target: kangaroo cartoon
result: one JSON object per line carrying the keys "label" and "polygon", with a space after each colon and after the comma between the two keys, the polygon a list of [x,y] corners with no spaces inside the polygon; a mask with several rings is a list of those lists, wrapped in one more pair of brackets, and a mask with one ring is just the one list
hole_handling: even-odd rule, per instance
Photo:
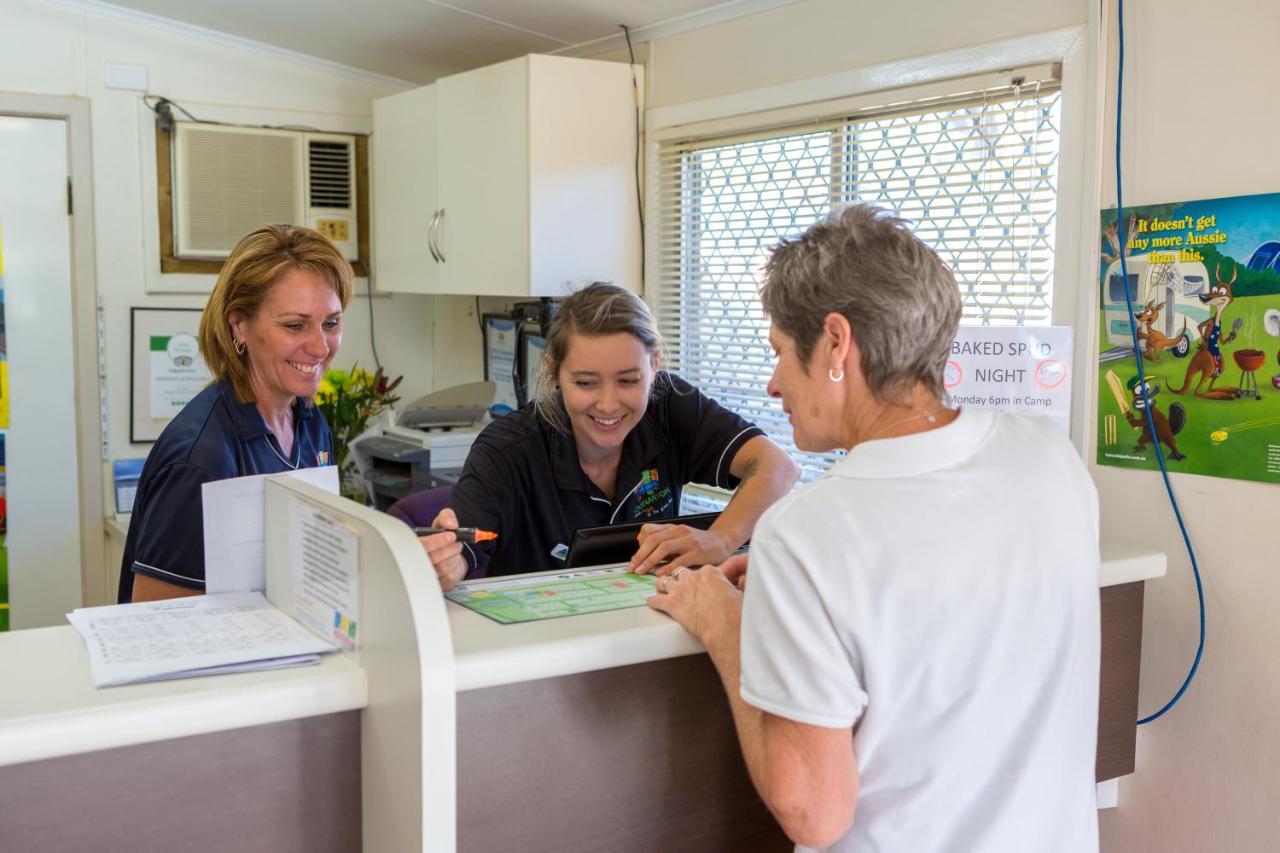
{"label": "kangaroo cartoon", "polygon": [[[1125,411],[1125,417],[1131,426],[1140,431],[1140,436],[1133,452],[1142,452],[1149,443],[1159,442],[1169,448],[1169,459],[1177,462],[1186,456],[1179,451],[1174,437],[1184,426],[1186,419],[1185,408],[1178,402],[1171,403],[1168,418],[1156,407],[1155,399],[1160,390],[1160,385],[1151,383],[1152,377],[1141,378],[1134,376],[1126,383],[1132,397],[1132,411]],[[1146,403],[1150,403],[1150,412],[1155,431],[1154,437],[1149,427],[1144,410]]]}
{"label": "kangaroo cartoon", "polygon": [[[1232,301],[1232,285],[1236,279],[1238,270],[1233,266],[1231,278],[1228,282],[1222,280],[1219,267],[1215,268],[1216,284],[1206,292],[1199,294],[1199,301],[1210,306],[1210,317],[1197,326],[1201,336],[1195,353],[1191,359],[1182,388],[1169,387],[1173,393],[1184,394],[1191,388],[1192,380],[1197,380],[1192,394],[1201,398],[1219,400],[1236,399],[1237,388],[1214,388],[1214,384],[1222,372],[1224,361],[1220,346],[1231,343],[1235,338],[1243,321],[1240,317],[1234,321],[1230,333],[1222,337],[1222,313]],[[1209,384],[1205,390],[1201,390],[1206,380]]]}
{"label": "kangaroo cartoon", "polygon": [[1134,315],[1138,323],[1137,337],[1142,344],[1144,357],[1156,361],[1160,361],[1160,351],[1181,346],[1187,337],[1185,320],[1182,332],[1174,338],[1170,338],[1154,328],[1164,304],[1156,305],[1152,299]]}

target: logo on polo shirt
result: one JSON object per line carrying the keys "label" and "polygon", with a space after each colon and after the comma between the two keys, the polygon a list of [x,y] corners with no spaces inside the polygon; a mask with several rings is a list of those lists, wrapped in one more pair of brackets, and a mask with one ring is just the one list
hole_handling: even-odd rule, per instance
{"label": "logo on polo shirt", "polygon": [[316,462],[317,466],[323,466],[329,464],[330,452],[328,451],[321,451],[316,454]]}
{"label": "logo on polo shirt", "polygon": [[648,518],[660,515],[666,512],[672,505],[672,491],[670,486],[664,486],[660,481],[660,475],[657,467],[642,472],[640,483],[635,491],[636,507],[634,518]]}

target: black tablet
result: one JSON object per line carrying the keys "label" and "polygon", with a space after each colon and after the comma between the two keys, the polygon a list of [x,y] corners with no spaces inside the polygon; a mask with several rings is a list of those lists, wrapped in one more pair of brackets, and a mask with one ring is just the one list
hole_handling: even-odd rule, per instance
{"label": "black tablet", "polygon": [[640,528],[645,524],[681,524],[705,530],[720,516],[718,512],[647,521],[638,521],[577,529],[574,533],[566,559],[565,568],[572,568],[628,562],[635,553],[637,546],[637,538]]}

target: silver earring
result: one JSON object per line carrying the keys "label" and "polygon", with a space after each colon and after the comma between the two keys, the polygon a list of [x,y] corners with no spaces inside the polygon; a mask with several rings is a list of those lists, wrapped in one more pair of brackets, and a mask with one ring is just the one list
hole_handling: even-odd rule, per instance
{"label": "silver earring", "polygon": [[246,343],[242,340],[237,339],[232,342],[237,355],[244,355],[246,351],[247,347]]}
{"label": "silver earring", "polygon": [[835,383],[842,382],[845,376],[844,371],[839,368],[833,367],[828,372],[829,380]]}

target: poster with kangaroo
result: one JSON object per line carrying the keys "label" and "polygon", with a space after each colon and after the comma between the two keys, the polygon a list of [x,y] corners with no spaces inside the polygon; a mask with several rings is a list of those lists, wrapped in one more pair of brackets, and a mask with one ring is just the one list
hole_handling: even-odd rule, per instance
{"label": "poster with kangaroo", "polygon": [[[1161,450],[1170,471],[1280,483],[1280,193],[1125,208],[1122,224],[1113,208],[1101,214],[1098,464],[1157,470],[1156,445]],[[1142,359],[1141,374],[1134,351],[1135,343]]]}

